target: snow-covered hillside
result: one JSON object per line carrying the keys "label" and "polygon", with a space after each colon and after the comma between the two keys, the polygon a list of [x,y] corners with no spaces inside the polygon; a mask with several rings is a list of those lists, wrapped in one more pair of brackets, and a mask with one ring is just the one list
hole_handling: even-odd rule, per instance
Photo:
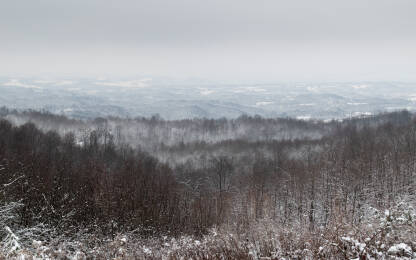
{"label": "snow-covered hillside", "polygon": [[92,118],[111,115],[124,117],[149,116],[157,114],[166,119],[203,118],[237,117],[243,114],[253,115],[257,114],[266,117],[286,116],[306,119],[310,118],[329,119],[372,114],[380,112],[406,109],[411,111],[416,110],[416,84],[396,82],[375,82],[305,83],[253,83],[241,82],[237,83],[194,80],[178,80],[158,78],[140,77],[136,79],[64,79],[0,78],[0,106],[22,109],[45,109],[51,112],[78,118]]}

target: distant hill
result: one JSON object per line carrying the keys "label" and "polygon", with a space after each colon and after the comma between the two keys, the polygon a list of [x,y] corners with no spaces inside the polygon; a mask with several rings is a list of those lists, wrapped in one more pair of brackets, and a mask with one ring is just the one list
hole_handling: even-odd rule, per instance
{"label": "distant hill", "polygon": [[252,115],[260,115],[264,117],[293,117],[303,119],[313,118],[324,119],[342,118],[360,115],[368,115],[380,112],[387,112],[405,109],[412,111],[416,110],[416,84],[396,82],[380,82],[376,83],[360,82],[309,84],[284,83],[266,84],[238,84],[205,82],[201,81],[169,81],[162,79],[115,80],[77,79],[65,80],[43,80],[31,78],[12,79],[8,78],[0,78],[0,106],[6,106],[10,108],[46,110],[53,113],[66,115],[75,118],[91,118],[107,116],[129,117],[159,115],[164,119],[207,118],[235,118],[243,114]]}

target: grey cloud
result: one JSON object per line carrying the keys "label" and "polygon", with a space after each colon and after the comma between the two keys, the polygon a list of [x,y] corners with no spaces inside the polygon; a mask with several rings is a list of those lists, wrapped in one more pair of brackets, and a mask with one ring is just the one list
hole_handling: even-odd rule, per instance
{"label": "grey cloud", "polygon": [[7,72],[22,70],[35,71],[83,71],[117,73],[124,71],[188,76],[225,77],[239,77],[243,74],[252,77],[301,78],[306,74],[320,78],[331,75],[335,78],[361,77],[365,74],[375,78],[387,77],[405,79],[416,77],[409,74],[409,66],[416,66],[416,35],[414,31],[416,27],[416,0],[318,0],[314,1],[304,0],[212,0],[208,1],[186,0],[122,0],[118,1],[102,0],[75,0],[67,1],[45,0],[5,0],[0,3],[0,53],[4,58],[0,63],[0,69]]}

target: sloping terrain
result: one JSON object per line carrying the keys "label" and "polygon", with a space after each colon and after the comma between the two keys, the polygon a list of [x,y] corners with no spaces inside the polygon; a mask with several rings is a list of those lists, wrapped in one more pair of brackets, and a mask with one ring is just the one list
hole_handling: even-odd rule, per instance
{"label": "sloping terrain", "polygon": [[166,119],[172,120],[190,118],[219,118],[223,117],[235,118],[243,114],[252,115],[260,115],[264,117],[290,117],[304,119],[314,118],[321,119],[330,119],[372,114],[406,109],[412,111],[416,109],[416,84],[396,82],[359,83],[325,83],[319,84],[273,83],[261,84],[210,82],[186,80],[182,81],[159,79],[117,80],[76,79],[70,80],[42,80],[25,78],[21,79],[1,78],[0,83],[0,106],[21,109],[45,109],[51,112],[78,118],[91,118],[109,116],[131,117],[142,116],[148,117],[157,114]]}

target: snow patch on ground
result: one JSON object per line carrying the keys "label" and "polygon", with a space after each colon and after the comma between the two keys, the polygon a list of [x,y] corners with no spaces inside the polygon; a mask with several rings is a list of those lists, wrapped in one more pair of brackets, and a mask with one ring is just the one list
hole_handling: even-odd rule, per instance
{"label": "snow patch on ground", "polygon": [[64,81],[59,81],[54,84],[54,85],[59,86],[72,85],[76,82],[68,80],[62,80]]}
{"label": "snow patch on ground", "polygon": [[209,95],[215,92],[213,90],[205,89],[201,89],[200,94],[203,95]]}
{"label": "snow patch on ground", "polygon": [[118,87],[131,88],[141,88],[148,87],[151,80],[150,78],[144,78],[146,79],[133,80],[129,81],[125,81],[107,82],[96,82],[94,83],[95,85],[104,86]]}
{"label": "snow patch on ground", "polygon": [[369,87],[369,85],[363,84],[359,85],[353,85],[352,88],[357,89],[365,89]]}
{"label": "snow patch on ground", "polygon": [[2,85],[6,86],[10,86],[26,88],[31,89],[42,89],[44,88],[35,85],[27,84],[23,83],[16,79],[12,79]]}
{"label": "snow patch on ground", "polygon": [[360,105],[368,105],[368,103],[360,103],[348,102],[347,105],[351,105],[355,106]]}
{"label": "snow patch on ground", "polygon": [[232,91],[235,93],[239,93],[252,92],[266,92],[267,90],[263,88],[253,87],[246,87],[242,88],[238,88]]}
{"label": "snow patch on ground", "polygon": [[405,256],[409,257],[413,255],[411,247],[404,243],[400,243],[395,245],[394,245],[388,249],[387,253],[389,254],[387,255],[401,256]]}
{"label": "snow patch on ground", "polygon": [[355,112],[354,111],[353,116],[370,116],[374,113],[368,112]]}
{"label": "snow patch on ground", "polygon": [[256,102],[255,106],[257,107],[260,106],[265,106],[273,104],[275,102],[267,101],[262,101],[260,102]]}

